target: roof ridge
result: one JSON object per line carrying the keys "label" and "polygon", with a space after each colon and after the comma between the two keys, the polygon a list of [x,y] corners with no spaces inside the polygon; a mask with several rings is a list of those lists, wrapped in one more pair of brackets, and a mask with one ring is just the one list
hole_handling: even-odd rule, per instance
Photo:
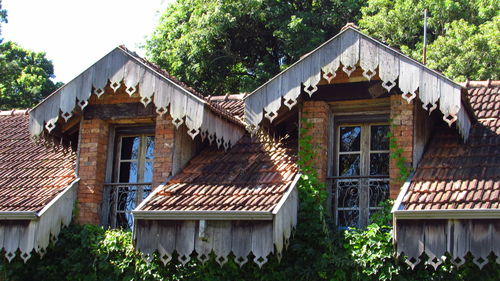
{"label": "roof ridge", "polygon": [[0,116],[5,116],[22,115],[27,115],[29,110],[30,109],[13,109],[9,110],[0,110]]}

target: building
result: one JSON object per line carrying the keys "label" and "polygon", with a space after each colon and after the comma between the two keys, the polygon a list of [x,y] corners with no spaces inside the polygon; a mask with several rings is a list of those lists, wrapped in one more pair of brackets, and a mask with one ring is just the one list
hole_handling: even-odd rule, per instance
{"label": "building", "polygon": [[[25,112],[2,113],[0,122],[9,128],[1,135],[0,167],[6,171],[0,178],[0,197],[12,199],[0,204],[0,246],[11,260],[18,252],[26,261],[34,250],[43,255],[50,237],[57,237],[61,224],[70,223],[74,202],[79,210],[76,221],[113,227],[132,227],[136,247],[147,260],[157,250],[163,262],[168,263],[176,250],[180,262],[184,264],[194,257],[204,262],[212,250],[223,265],[231,252],[240,266],[246,263],[251,251],[255,263],[262,267],[271,253],[281,257],[297,222],[299,169],[296,165],[298,130],[306,122],[313,127],[309,130],[318,154],[315,164],[320,180],[327,183],[330,209],[338,227],[367,226],[371,212],[378,210],[378,204],[388,198],[398,199],[394,207],[397,253],[406,255],[410,264],[415,265],[423,252],[431,256],[436,267],[446,251],[460,264],[468,250],[476,255],[475,262],[482,267],[492,251],[499,257],[500,146],[498,126],[499,99],[497,82],[459,84],[346,25],[340,33],[249,94],[207,98],[123,47],[116,48],[81,74],[29,111],[29,122]],[[29,141],[28,128],[32,137],[67,153],[58,153]],[[410,177],[402,179],[404,167],[415,170]],[[14,158],[22,153],[30,161]],[[16,165],[8,167],[10,159],[16,159]],[[17,151],[20,141],[27,145]],[[61,162],[58,166],[47,159]]]}

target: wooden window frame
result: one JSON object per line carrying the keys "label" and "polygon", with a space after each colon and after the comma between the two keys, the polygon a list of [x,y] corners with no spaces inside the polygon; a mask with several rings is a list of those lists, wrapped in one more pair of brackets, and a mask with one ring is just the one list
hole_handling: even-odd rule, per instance
{"label": "wooden window frame", "polygon": [[[360,115],[350,114],[332,115],[331,119],[329,147],[329,156],[328,172],[329,176],[327,178],[329,184],[330,202],[330,207],[335,221],[335,225],[339,225],[339,211],[359,211],[357,227],[365,227],[369,221],[369,213],[382,208],[375,206],[370,206],[371,189],[369,185],[373,182],[383,182],[389,185],[389,175],[378,176],[370,176],[370,153],[390,153],[389,149],[385,150],[371,150],[370,146],[371,132],[371,126],[378,125],[385,125],[389,126],[389,119],[387,114],[379,114],[375,113],[373,114]],[[360,150],[355,152],[340,152],[340,128],[344,126],[346,127],[355,126],[361,127],[360,146]],[[358,202],[357,207],[338,207],[338,190],[337,186],[338,182],[354,183],[358,181]],[[354,177],[344,177],[339,175],[339,156],[348,154],[360,154],[360,168],[359,175]]]}
{"label": "wooden window frame", "polygon": [[[134,193],[134,202],[135,206],[139,205],[145,196],[151,192],[152,182],[144,182],[143,175],[143,171],[146,162],[150,162],[154,168],[154,159],[146,159],[147,137],[151,137],[155,138],[155,126],[150,124],[138,126],[119,126],[112,128],[112,134],[110,134],[109,146],[112,148],[108,150],[108,171],[104,188],[103,204],[102,221],[104,226],[112,228],[117,228],[117,213],[129,213],[125,210],[118,210],[118,205],[120,189],[124,188],[135,189],[135,191],[127,191]],[[122,140],[126,137],[135,137],[139,136],[141,140],[137,159],[121,159]],[[120,182],[120,164],[125,162],[137,162],[137,177],[136,182]]]}

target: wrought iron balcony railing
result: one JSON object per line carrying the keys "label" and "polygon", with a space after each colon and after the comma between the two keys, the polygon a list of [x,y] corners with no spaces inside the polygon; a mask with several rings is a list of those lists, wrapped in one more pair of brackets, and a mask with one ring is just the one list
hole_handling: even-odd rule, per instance
{"label": "wrought iron balcony railing", "polygon": [[109,227],[131,229],[133,226],[133,218],[131,212],[134,209],[150,194],[152,183],[108,183],[104,185],[104,218],[105,222]]}
{"label": "wrought iron balcony railing", "polygon": [[349,176],[345,177],[328,177],[329,185],[331,189],[332,201],[332,211],[336,223],[339,228],[356,227],[365,227],[369,222],[370,213],[380,209],[379,204],[388,198],[389,194],[389,178],[386,176]]}

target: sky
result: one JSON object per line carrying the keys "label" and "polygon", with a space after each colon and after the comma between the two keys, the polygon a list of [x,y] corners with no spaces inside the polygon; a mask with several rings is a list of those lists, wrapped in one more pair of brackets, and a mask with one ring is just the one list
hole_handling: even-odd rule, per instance
{"label": "sky", "polygon": [[14,41],[24,48],[39,52],[44,51],[47,58],[53,62],[56,76],[53,80],[67,83],[117,46],[123,44],[143,57],[144,51],[139,47],[145,42],[145,38],[153,32],[161,13],[172,0],[42,0],[2,0],[2,9],[8,12],[8,24],[2,24],[2,36],[4,41]]}

